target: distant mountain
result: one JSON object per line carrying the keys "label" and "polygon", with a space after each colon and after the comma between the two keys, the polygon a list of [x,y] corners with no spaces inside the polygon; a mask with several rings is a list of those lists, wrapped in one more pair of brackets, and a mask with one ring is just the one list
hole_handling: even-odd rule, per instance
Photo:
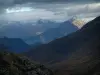
{"label": "distant mountain", "polygon": [[65,36],[71,33],[76,31],[77,29],[78,31],[78,27],[73,24],[73,20],[71,19],[69,20],[59,24],[59,26],[55,28],[50,28],[44,32],[37,35],[38,36],[31,37],[25,40],[27,43],[35,43],[39,42],[43,43],[47,43],[58,38]]}
{"label": "distant mountain", "polygon": [[69,21],[66,21],[60,24],[61,25],[57,28],[53,28],[49,29],[43,33],[41,34],[40,35],[42,39],[43,37],[44,42],[48,42],[56,39],[67,35],[71,33],[76,31],[77,30],[79,29],[75,26],[74,25],[72,22],[73,21],[67,20]]}
{"label": "distant mountain", "polygon": [[0,49],[6,48],[8,50],[6,51],[13,52],[17,52],[18,53],[28,51],[28,49],[31,47],[29,45],[25,43],[22,39],[18,38],[11,38],[3,37],[5,38],[0,38]]}
{"label": "distant mountain", "polygon": [[[46,43],[51,41],[55,39],[66,35],[77,30],[79,28],[76,28],[84,23],[84,22],[80,20],[75,19],[71,20],[71,19],[67,21],[65,21],[66,25],[65,24],[64,26],[64,22],[59,22],[61,23],[58,22],[47,20],[40,19],[40,20],[35,21],[37,22],[33,21],[29,21],[25,22],[27,21],[18,22],[20,21],[16,22],[18,21],[8,22],[1,22],[0,25],[1,23],[0,30],[0,37],[6,36],[10,38],[20,38],[24,40],[27,44],[43,43],[47,42]],[[70,25],[67,25],[68,23],[68,21]]]}
{"label": "distant mountain", "polygon": [[51,28],[59,26],[58,25],[58,23],[53,21],[45,20],[39,20],[35,22],[34,21],[30,22],[31,21],[27,22],[15,22],[17,21],[11,22],[7,22],[3,24],[4,23],[1,24],[0,29],[0,36],[6,36],[10,38],[22,38],[22,39],[33,36],[37,35],[37,32],[43,32],[48,29]]}
{"label": "distant mountain", "polygon": [[[25,55],[32,59],[36,61],[38,61],[42,63],[46,63],[51,64],[61,62],[61,63],[53,67],[54,68],[58,69],[57,72],[58,72],[57,75],[68,75],[66,74],[60,74],[63,72],[63,73],[67,73],[66,69],[67,70],[71,72],[71,73],[75,73],[73,74],[72,75],[76,74],[74,75],[90,75],[92,74],[88,74],[88,71],[92,73],[93,71],[94,73],[96,69],[100,71],[100,58],[99,60],[100,56],[100,17],[98,17],[92,21],[88,23],[83,27],[79,30],[62,38],[57,39],[47,44],[42,45],[25,53]],[[63,61],[65,62],[62,62]],[[61,70],[61,73],[60,72]]]}

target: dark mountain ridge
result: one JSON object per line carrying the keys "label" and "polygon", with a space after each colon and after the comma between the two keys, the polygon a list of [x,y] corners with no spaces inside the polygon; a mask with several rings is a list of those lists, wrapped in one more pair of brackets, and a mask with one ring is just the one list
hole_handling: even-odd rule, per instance
{"label": "dark mountain ridge", "polygon": [[[52,68],[54,69],[55,68],[55,70],[54,70],[56,75],[99,75],[100,73],[100,17],[98,17],[92,21],[88,23],[80,30],[75,33],[78,33],[77,38],[79,39],[79,36],[78,37],[79,33],[80,35],[84,35],[82,36],[80,36],[82,39],[80,40],[79,41],[77,44],[80,44],[79,47],[76,45],[77,46],[76,50],[74,47],[73,50],[70,54],[69,54],[67,58],[61,62],[54,64]],[[80,43],[83,38],[84,40],[85,39],[86,40],[82,43]]]}

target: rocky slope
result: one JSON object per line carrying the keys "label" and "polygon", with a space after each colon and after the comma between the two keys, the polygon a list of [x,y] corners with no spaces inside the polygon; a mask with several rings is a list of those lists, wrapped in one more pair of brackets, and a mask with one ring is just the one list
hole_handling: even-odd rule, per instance
{"label": "rocky slope", "polygon": [[39,64],[34,62],[23,56],[14,54],[12,53],[4,52],[0,52],[0,75],[53,75],[52,71],[44,66],[44,65]]}

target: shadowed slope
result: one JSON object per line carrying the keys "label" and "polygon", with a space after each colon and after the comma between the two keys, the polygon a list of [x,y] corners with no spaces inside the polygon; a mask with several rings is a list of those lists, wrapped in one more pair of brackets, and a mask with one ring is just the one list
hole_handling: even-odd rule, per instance
{"label": "shadowed slope", "polygon": [[53,75],[53,74],[51,70],[45,67],[45,66],[38,63],[34,62],[27,58],[23,56],[14,54],[12,53],[4,52],[0,52],[0,75]]}
{"label": "shadowed slope", "polygon": [[[54,70],[56,75],[68,75],[66,74],[71,75],[100,75],[100,17],[97,17],[96,19],[92,21],[87,24],[80,30],[75,33],[79,32],[81,35],[81,37],[86,37],[86,41],[81,44],[80,43],[76,43],[81,45],[79,47],[78,45],[76,49],[77,50],[73,49],[74,50],[76,51],[71,52],[68,56],[67,59],[54,65],[52,65],[52,67]],[[79,38],[78,34],[77,37],[78,38]]]}

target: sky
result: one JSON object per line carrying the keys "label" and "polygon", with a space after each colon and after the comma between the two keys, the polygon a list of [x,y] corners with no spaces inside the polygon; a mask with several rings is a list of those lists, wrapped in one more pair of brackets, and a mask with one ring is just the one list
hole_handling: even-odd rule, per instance
{"label": "sky", "polygon": [[57,21],[64,21],[69,19],[73,17],[77,17],[86,21],[87,21],[91,20],[100,15],[100,4],[99,0],[0,0],[0,20],[7,21],[25,21],[32,20],[34,21],[40,19],[45,19]]}

